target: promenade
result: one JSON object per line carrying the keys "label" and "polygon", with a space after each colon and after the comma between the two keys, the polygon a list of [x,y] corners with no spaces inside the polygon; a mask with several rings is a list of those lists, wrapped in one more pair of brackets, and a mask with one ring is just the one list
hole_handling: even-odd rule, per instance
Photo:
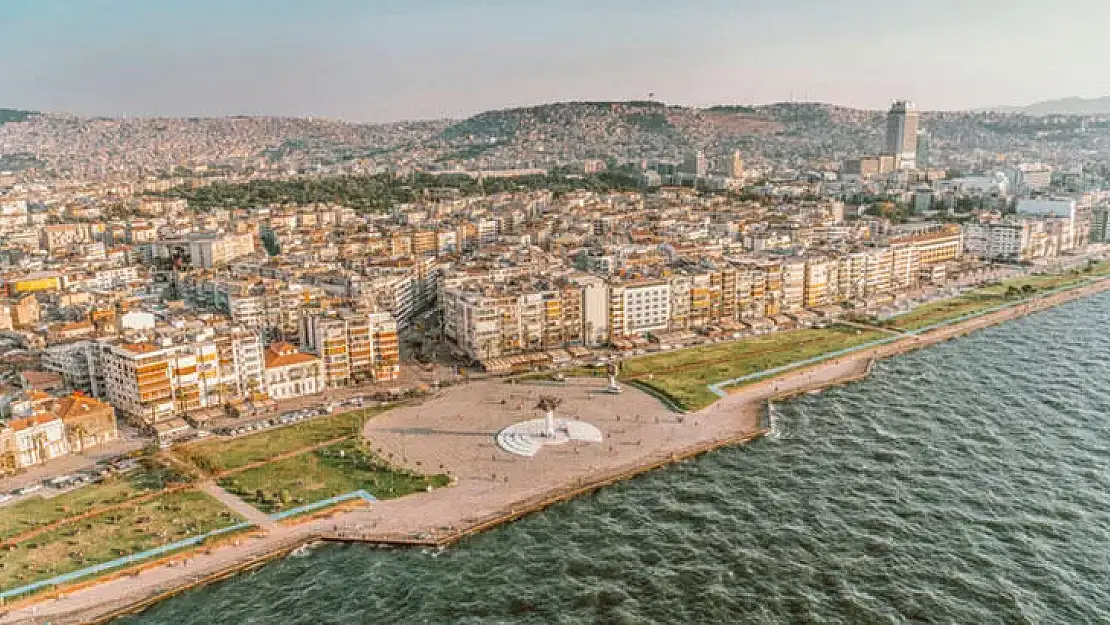
{"label": "promenade", "polygon": [[[620,396],[599,393],[603,379],[573,380],[562,386],[489,381],[453,388],[427,402],[394,410],[369,421],[364,431],[373,447],[396,464],[427,473],[449,472],[456,482],[450,487],[344,511],[330,518],[293,525],[272,524],[265,534],[244,538],[235,544],[189,554],[187,567],[177,561],[90,585],[34,604],[18,604],[0,616],[0,624],[89,622],[112,617],[122,610],[145,606],[180,589],[223,577],[317,539],[355,540],[391,544],[443,545],[549,504],[710,449],[749,440],[761,434],[759,418],[767,401],[865,377],[873,360],[890,357],[1110,289],[1110,278],[1071,290],[1055,293],[1017,305],[840,356],[738,387],[725,387],[726,396],[706,409],[683,415],[670,411],[653,397],[627,386]],[[536,414],[533,408],[539,393],[559,395],[563,400],[558,416],[580,418],[600,427],[606,437],[603,444],[575,443],[544,449],[534,458],[515,457],[497,448],[492,437],[501,427]]]}

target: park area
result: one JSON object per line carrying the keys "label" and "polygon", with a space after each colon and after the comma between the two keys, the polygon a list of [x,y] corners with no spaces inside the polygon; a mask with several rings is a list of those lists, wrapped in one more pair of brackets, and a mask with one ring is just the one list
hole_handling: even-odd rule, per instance
{"label": "park area", "polygon": [[30,497],[0,508],[0,541],[6,541],[21,534],[58,522],[121,504],[130,500],[157,492],[170,485],[182,482],[188,478],[152,459],[144,459],[141,468],[129,473],[107,477],[101,482],[88,485],[51,497]]}
{"label": "park area", "polygon": [[228,440],[214,440],[177,446],[173,451],[176,456],[193,464],[206,473],[215,474],[233,470],[327,442],[358,435],[365,420],[387,409],[387,406],[325,416],[298,423]]}
{"label": "park area", "polygon": [[216,478],[221,486],[265,513],[273,513],[310,504],[359,490],[365,490],[380,499],[398,497],[428,488],[446,485],[446,476],[427,477],[404,470],[391,468],[386,460],[372,456],[361,442],[361,431],[366,420],[390,407],[381,407],[324,416],[300,423],[228,440],[217,440],[183,445],[173,448],[174,455]]}
{"label": "park area", "polygon": [[1002,283],[977,289],[952,298],[936,301],[919,307],[907,313],[890,318],[880,323],[881,326],[902,331],[915,331],[1010,304],[1016,303],[1040,293],[1073,287],[1085,283],[1086,277],[1078,272],[1059,275],[1029,276],[1007,280]]}
{"label": "park area", "polygon": [[[242,520],[214,499],[195,490],[188,489],[167,493],[109,509],[101,513],[63,523],[21,539],[17,538],[0,549],[0,589],[11,589],[116,559],[236,524]],[[90,486],[74,492],[95,488]],[[3,509],[5,517],[10,512]]]}
{"label": "park area", "polygon": [[424,476],[402,469],[397,469],[372,455],[364,445],[354,440],[335,444],[244,471],[220,480],[221,486],[266,513],[275,513],[290,507],[298,507],[361,489],[380,499],[396,498],[433,487],[447,486],[448,479],[445,475]]}
{"label": "park area", "polygon": [[889,336],[881,331],[867,331],[845,326],[834,326],[826,329],[807,329],[774,333],[733,342],[717,344],[626,360],[621,365],[621,378],[639,384],[665,395],[683,409],[696,410],[716,402],[717,396],[708,389],[708,385],[767,370],[868,343]]}

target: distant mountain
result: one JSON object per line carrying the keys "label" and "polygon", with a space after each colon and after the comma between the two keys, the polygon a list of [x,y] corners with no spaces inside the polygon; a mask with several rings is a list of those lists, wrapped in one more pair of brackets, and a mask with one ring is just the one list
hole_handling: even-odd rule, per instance
{"label": "distant mountain", "polygon": [[38,114],[38,112],[34,111],[0,108],[0,125],[1,125],[7,122],[20,122],[25,120],[30,117]]}
{"label": "distant mountain", "polygon": [[996,111],[1022,113],[1029,115],[1101,115],[1110,114],[1110,96],[1098,98],[1089,98],[1072,97],[1043,101],[1024,106],[1002,106],[991,109]]}

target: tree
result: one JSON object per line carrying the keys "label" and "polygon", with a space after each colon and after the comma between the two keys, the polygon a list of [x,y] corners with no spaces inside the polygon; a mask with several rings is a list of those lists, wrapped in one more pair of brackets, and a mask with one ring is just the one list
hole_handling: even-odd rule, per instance
{"label": "tree", "polygon": [[32,436],[32,440],[37,462],[43,462],[46,460],[45,445],[47,438],[46,434],[43,432],[38,432]]}
{"label": "tree", "polygon": [[70,435],[71,448],[73,441],[77,441],[76,450],[79,453],[84,450],[85,440],[88,433],[86,426],[82,423],[77,423],[71,428]]}

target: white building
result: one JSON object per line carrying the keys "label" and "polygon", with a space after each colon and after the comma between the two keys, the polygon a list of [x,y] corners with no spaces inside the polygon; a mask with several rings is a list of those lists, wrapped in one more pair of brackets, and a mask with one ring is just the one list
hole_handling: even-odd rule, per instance
{"label": "white building", "polygon": [[610,287],[610,312],[611,334],[617,336],[640,335],[648,332],[667,330],[671,314],[671,288],[668,282],[653,282],[642,284],[628,284]]}
{"label": "white building", "polygon": [[965,248],[968,253],[977,257],[989,260],[1016,262],[1020,260],[1022,255],[1024,228],[1020,222],[999,222],[998,223],[970,224],[965,228]]}
{"label": "white building", "polygon": [[195,268],[210,268],[227,264],[239,258],[253,254],[255,250],[255,234],[247,232],[238,234],[224,233],[192,233],[183,238],[171,240],[156,244],[156,255],[163,258],[177,259]]}
{"label": "white building", "polygon": [[19,466],[26,467],[45,462],[69,453],[64,423],[61,419],[51,413],[44,413],[13,420],[7,423],[14,433],[16,460]]}
{"label": "white building", "polygon": [[1046,189],[1051,186],[1052,174],[1051,168],[1046,165],[1040,164],[1023,164],[1018,166],[1011,171],[1011,178],[1015,187],[1020,191],[1040,191]]}
{"label": "white building", "polygon": [[288,399],[321,393],[325,388],[323,369],[320,358],[309,354],[300,353],[293,345],[283,342],[276,342],[267,348],[265,354],[265,383],[267,392],[272,399]]}

